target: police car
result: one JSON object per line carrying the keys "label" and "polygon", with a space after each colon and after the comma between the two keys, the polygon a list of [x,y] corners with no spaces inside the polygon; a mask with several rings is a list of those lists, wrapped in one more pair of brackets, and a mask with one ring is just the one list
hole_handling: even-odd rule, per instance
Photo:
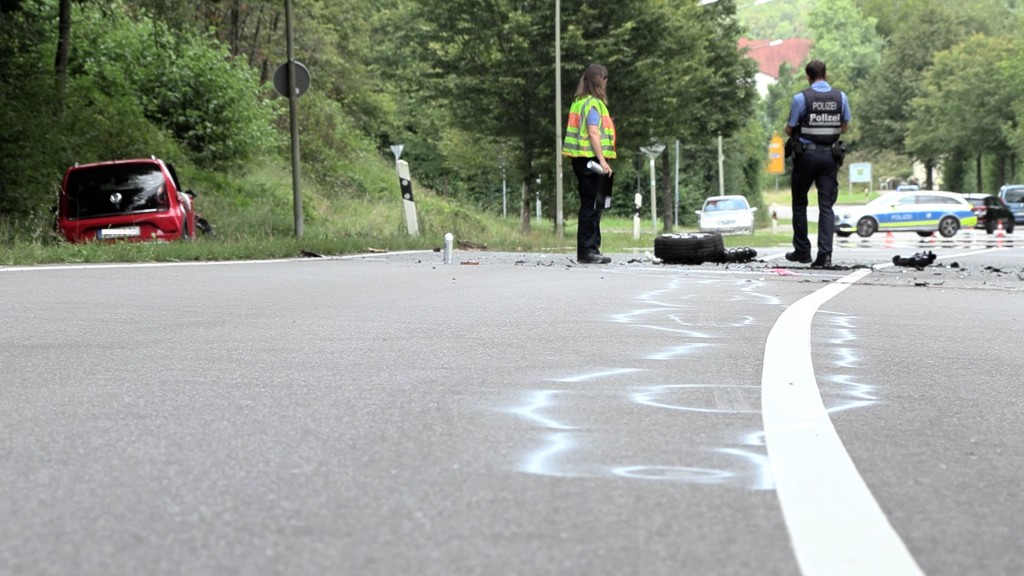
{"label": "police car", "polygon": [[914,231],[924,238],[936,232],[947,238],[954,236],[962,228],[973,228],[977,222],[977,216],[972,210],[973,206],[961,194],[943,191],[887,192],[865,205],[836,207],[836,234],[842,237],[850,236],[854,232],[863,237],[869,237],[879,231]]}

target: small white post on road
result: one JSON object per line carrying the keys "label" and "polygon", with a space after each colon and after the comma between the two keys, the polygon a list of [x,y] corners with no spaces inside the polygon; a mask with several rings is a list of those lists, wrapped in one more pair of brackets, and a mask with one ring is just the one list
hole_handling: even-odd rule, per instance
{"label": "small white post on road", "polygon": [[443,264],[452,264],[452,254],[454,239],[453,233],[446,233],[444,238]]}
{"label": "small white post on road", "polygon": [[656,187],[655,160],[665,149],[665,145],[656,143],[648,147],[641,147],[641,152],[645,154],[649,160],[651,184],[651,206],[653,234],[657,236]]}

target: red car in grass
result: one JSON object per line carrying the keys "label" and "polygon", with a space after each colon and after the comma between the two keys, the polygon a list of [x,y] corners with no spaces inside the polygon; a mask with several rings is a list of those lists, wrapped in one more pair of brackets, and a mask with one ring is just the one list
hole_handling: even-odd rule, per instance
{"label": "red car in grass", "polygon": [[208,224],[196,215],[194,208],[194,193],[190,190],[183,190],[172,165],[154,157],[146,159],[119,160],[71,166],[65,173],[58,200],[56,224],[59,233],[70,242],[84,242],[94,240],[167,241],[194,238],[198,226],[204,232],[210,232]]}

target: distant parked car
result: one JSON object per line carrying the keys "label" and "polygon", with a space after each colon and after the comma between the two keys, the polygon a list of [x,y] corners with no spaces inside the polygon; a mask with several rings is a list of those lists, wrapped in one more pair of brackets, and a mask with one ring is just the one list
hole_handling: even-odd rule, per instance
{"label": "distant parked car", "polygon": [[912,191],[920,191],[920,186],[911,184],[907,184],[905,185],[900,185],[896,187],[895,191],[903,192]]}
{"label": "distant parked car", "polygon": [[751,206],[743,195],[711,196],[705,200],[702,210],[694,211],[699,217],[699,231],[704,232],[718,232],[722,234],[754,234],[754,213],[758,209]]}
{"label": "distant parked car", "polygon": [[842,237],[849,236],[855,231],[860,237],[869,237],[877,231],[916,231],[921,237],[929,236],[937,231],[944,237],[952,237],[963,227],[973,228],[977,222],[973,207],[961,194],[943,191],[923,191],[901,192],[888,192],[861,206],[845,206],[836,210],[836,234]]}
{"label": "distant parked car", "polygon": [[194,205],[194,192],[182,188],[172,165],[153,157],[146,159],[121,160],[70,166],[66,171],[60,191],[56,214],[56,225],[59,232],[70,242],[119,239],[134,241],[167,241],[194,238],[198,226],[202,232],[213,233],[208,223],[196,216]]}
{"label": "distant parked car", "polygon": [[998,191],[998,197],[1004,201],[1014,214],[1015,223],[1024,223],[1024,185],[1005,185]]}
{"label": "distant parked car", "polygon": [[1015,227],[1015,217],[1012,211],[1003,200],[996,196],[987,194],[976,194],[972,193],[963,195],[974,207],[973,209],[978,218],[976,228],[985,229],[988,234],[993,234],[1001,223],[1006,233],[1011,234]]}

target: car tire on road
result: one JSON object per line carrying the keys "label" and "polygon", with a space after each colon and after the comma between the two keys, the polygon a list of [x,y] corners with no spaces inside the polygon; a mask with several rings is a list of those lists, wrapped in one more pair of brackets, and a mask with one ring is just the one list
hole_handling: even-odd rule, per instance
{"label": "car tire on road", "polygon": [[724,242],[720,233],[709,233],[662,234],[654,240],[654,256],[666,263],[675,264],[699,264],[709,261],[718,261],[725,251]]}
{"label": "car tire on road", "polygon": [[950,238],[956,235],[960,228],[960,223],[958,219],[952,216],[946,216],[940,220],[938,229],[940,234],[945,238]]}
{"label": "car tire on road", "polygon": [[862,237],[866,238],[869,237],[878,231],[878,223],[873,218],[867,217],[862,217],[857,224],[857,234]]}

